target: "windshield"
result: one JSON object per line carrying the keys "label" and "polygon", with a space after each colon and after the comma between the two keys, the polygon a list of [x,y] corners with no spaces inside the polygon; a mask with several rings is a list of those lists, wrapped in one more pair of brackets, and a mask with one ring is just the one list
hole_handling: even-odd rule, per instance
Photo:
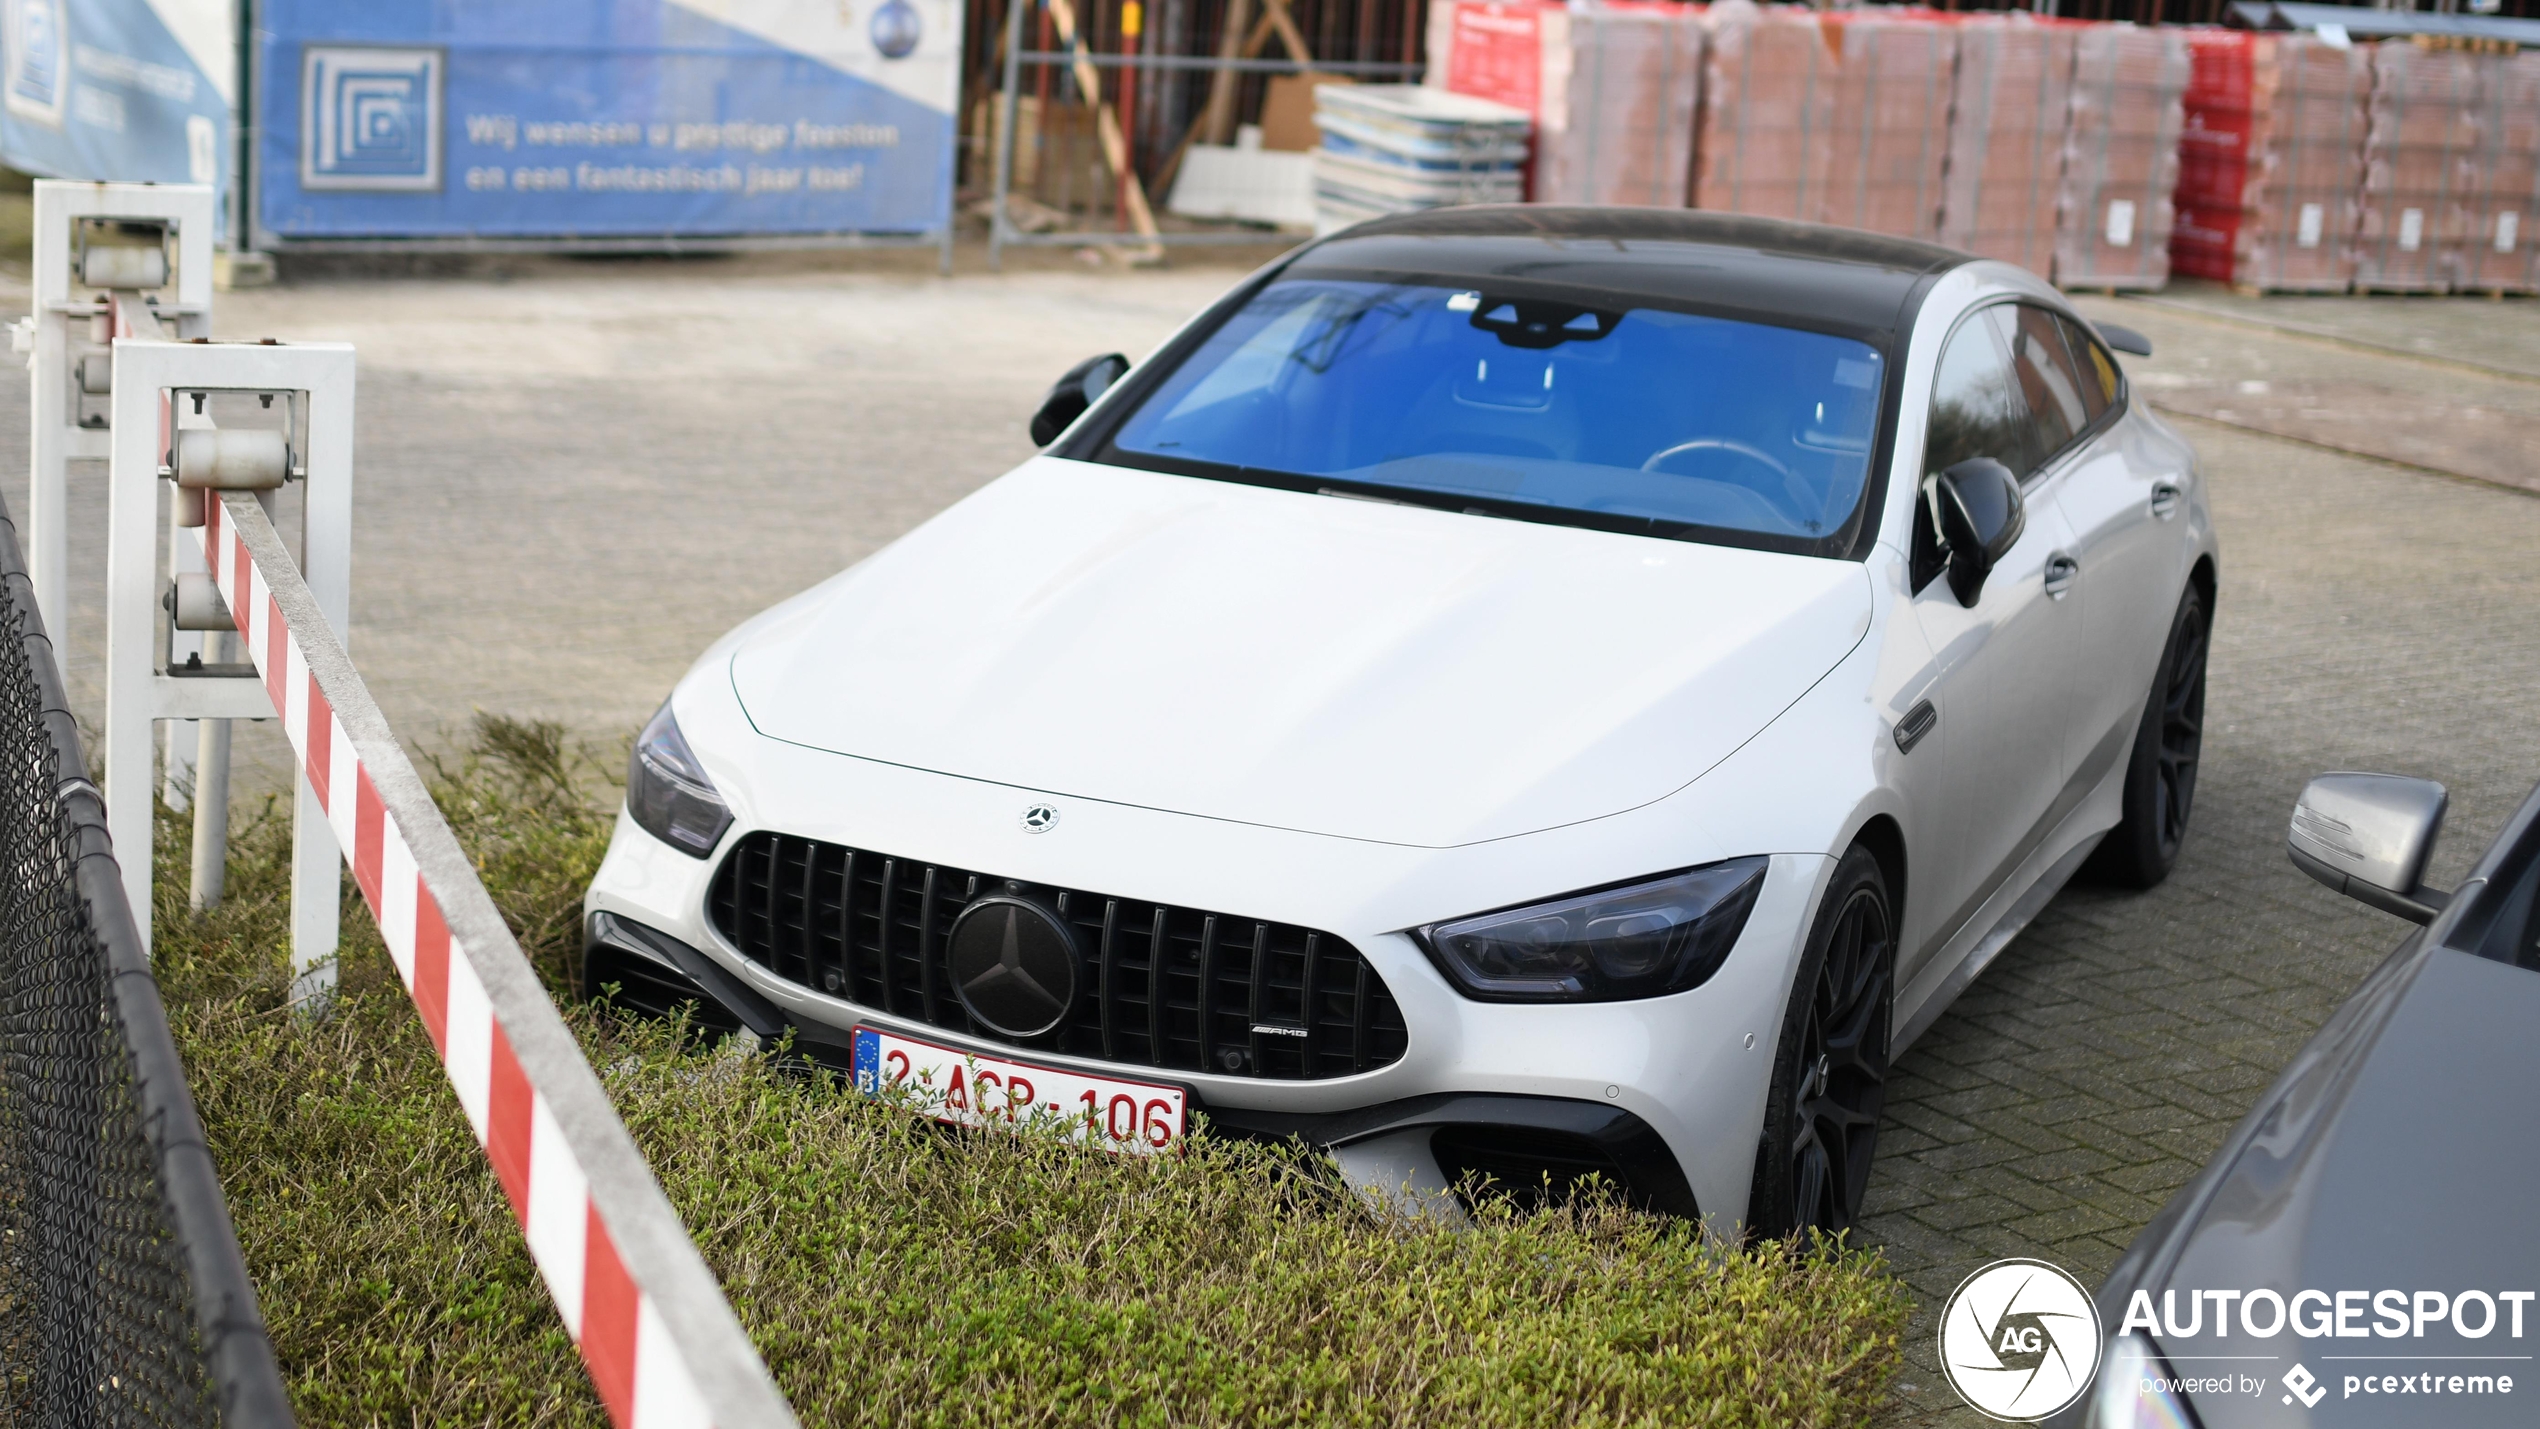
{"label": "windshield", "polygon": [[1426,501],[1480,500],[1511,514],[1592,514],[1589,524],[1675,535],[1695,527],[1808,546],[1845,528],[1865,488],[1883,378],[1881,353],[1857,339],[1650,308],[1596,308],[1443,286],[1300,278],[1264,287],[1151,392],[1112,437],[1120,454],[1331,480]]}

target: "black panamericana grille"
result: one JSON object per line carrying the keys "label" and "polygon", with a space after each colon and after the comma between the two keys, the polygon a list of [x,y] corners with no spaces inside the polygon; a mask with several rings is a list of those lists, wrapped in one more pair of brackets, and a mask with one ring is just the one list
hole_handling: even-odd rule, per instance
{"label": "black panamericana grille", "polygon": [[[864,1006],[987,1040],[1160,1069],[1297,1080],[1343,1076],[1396,1062],[1408,1046],[1405,1023],[1390,990],[1357,950],[1339,937],[1300,927],[1075,890],[1051,889],[763,830],[739,839],[714,878],[708,900],[713,925],[742,954],[778,976]],[[1002,888],[1044,899],[1073,927],[1087,960],[1078,1003],[1057,1030],[1021,1043],[974,1024],[952,989],[943,960],[952,922],[971,898]]]}

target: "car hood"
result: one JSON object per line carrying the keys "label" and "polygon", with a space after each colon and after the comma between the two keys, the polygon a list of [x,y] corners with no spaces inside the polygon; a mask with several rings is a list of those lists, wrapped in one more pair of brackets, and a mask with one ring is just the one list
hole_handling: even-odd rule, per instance
{"label": "car hood", "polygon": [[[2540,974],[2451,949],[2433,948],[2384,989],[2383,1005],[2323,1029],[2324,1055],[2284,1081],[2255,1115],[2253,1133],[2213,1186],[2166,1276],[2146,1287],[2156,1308],[2170,1291],[2183,1318],[2190,1290],[2272,1288],[2289,1299],[2298,1291],[2540,1291],[2540,1236],[2529,1228],[2531,1188],[2540,1182],[2540,1042]],[[2446,1357],[2445,1372],[2524,1375],[2529,1362],[2484,1362],[2497,1355],[2524,1355],[2540,1332],[2540,1305],[2526,1305],[2524,1339],[2512,1340],[2510,1309],[2502,1304],[2494,1333],[2465,1339],[2438,1320],[2422,1336],[2303,1339],[2289,1330],[2269,1340],[2235,1334],[2160,1334],[2181,1375],[2197,1375],[2213,1356],[2277,1356],[2271,1374],[2284,1374],[2297,1359],[2334,1387],[2317,1414],[2328,1421],[2385,1422],[2391,1406],[2371,1396],[2345,1402],[2345,1372],[2410,1374],[2436,1367],[2419,1358]],[[2208,1429],[2281,1421],[2279,1395],[2196,1395],[2196,1408]],[[2528,1423],[2530,1409],[2516,1399],[2442,1401],[2444,1423]]]}
{"label": "car hood", "polygon": [[1032,790],[1353,838],[1437,847],[1514,835],[1636,808],[1689,783],[1784,711],[1864,637],[1871,605],[1859,564],[1661,540],[1039,458],[971,496],[875,556],[764,617],[737,642],[730,671],[739,702],[762,735],[824,750]]}

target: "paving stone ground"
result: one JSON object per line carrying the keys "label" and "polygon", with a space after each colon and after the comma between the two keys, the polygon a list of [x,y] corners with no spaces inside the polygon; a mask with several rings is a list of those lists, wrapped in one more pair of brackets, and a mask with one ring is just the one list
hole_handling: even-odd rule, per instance
{"label": "paving stone ground", "polygon": [[[429,277],[338,277],[221,298],[225,335],[348,338],[362,349],[353,649],[398,727],[423,747],[446,746],[477,708],[561,720],[596,746],[619,748],[700,647],[746,615],[835,571],[965,494],[1028,452],[1023,421],[1052,376],[1083,355],[1147,349],[1242,270],[1195,264],[1135,274],[1043,260],[1024,271],[936,280],[919,260],[879,257],[700,263],[472,263]],[[2540,773],[2540,498],[2181,418],[2202,452],[2225,549],[2204,773],[2194,827],[2177,875],[2144,896],[2078,886],[2063,894],[1902,1061],[1871,1193],[1868,1232],[1922,1299],[1893,1424],[1978,1424],[1935,1375],[1931,1317],[1959,1278],[2002,1254],[2043,1255],[2094,1281],[2403,928],[2308,882],[2280,852],[2286,813],[2305,778],[2325,768],[2379,769],[2441,778],[2455,799],[2435,878],[2456,877]],[[2353,349],[2104,300],[2091,307],[2154,333],[2161,356],[2132,366],[2150,392],[2241,380],[2324,382],[2352,377]],[[2498,366],[2540,349],[2540,306],[2304,300],[2301,323],[2406,352],[2472,348]],[[2457,373],[2375,358],[2366,397],[2397,419],[2458,395]],[[74,691],[94,708],[101,571],[75,570]],[[0,382],[0,448],[23,451],[24,387]],[[85,473],[75,488],[84,542],[102,528],[101,482]],[[283,767],[269,728],[241,737],[267,777]]]}

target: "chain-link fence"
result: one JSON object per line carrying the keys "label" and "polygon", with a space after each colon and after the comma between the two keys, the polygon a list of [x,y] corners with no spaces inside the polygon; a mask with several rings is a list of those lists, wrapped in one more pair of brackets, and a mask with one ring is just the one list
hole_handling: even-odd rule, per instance
{"label": "chain-link fence", "polygon": [[14,525],[0,504],[0,1426],[290,1425],[290,1410],[162,1005],[124,895],[98,789],[89,779],[50,643],[35,608]]}

